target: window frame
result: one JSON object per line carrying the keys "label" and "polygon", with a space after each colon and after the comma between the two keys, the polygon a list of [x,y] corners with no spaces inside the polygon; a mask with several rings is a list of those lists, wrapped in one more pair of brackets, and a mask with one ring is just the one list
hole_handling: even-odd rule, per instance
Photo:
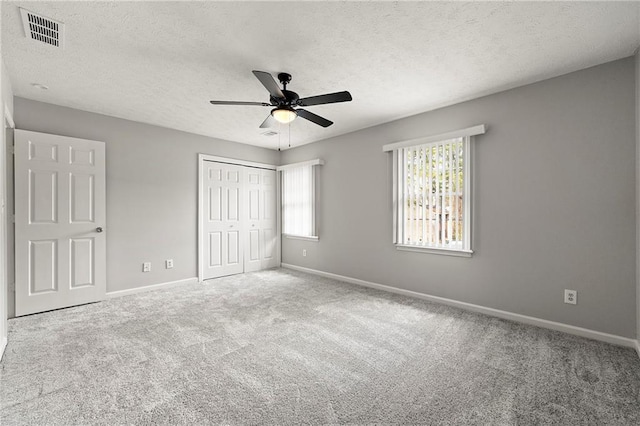
{"label": "window frame", "polygon": [[[480,125],[442,134],[383,145],[384,152],[392,151],[392,178],[393,242],[397,250],[463,257],[471,257],[473,253],[472,246],[473,212],[473,185],[474,145],[473,140],[476,135],[484,134],[486,130],[486,125]],[[401,237],[404,229],[403,215],[405,199],[404,194],[404,184],[399,177],[399,173],[405,166],[404,158],[399,155],[399,150],[404,148],[442,143],[450,140],[463,138],[464,159],[463,166],[463,248],[438,247],[408,244],[404,244]]]}

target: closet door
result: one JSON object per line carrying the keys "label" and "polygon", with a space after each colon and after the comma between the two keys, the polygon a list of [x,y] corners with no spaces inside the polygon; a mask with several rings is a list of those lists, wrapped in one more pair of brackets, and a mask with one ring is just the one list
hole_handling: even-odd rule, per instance
{"label": "closet door", "polygon": [[262,202],[261,206],[262,214],[262,219],[260,229],[262,240],[261,265],[262,269],[271,268],[280,266],[280,254],[278,233],[277,224],[277,208],[278,204],[277,193],[277,172],[274,170],[262,170],[262,185],[261,189],[262,197]]}
{"label": "closet door", "polygon": [[248,272],[262,269],[261,265],[262,245],[260,228],[261,222],[261,211],[260,207],[263,201],[261,192],[262,180],[262,169],[254,168],[245,168],[246,178],[246,191],[245,191],[247,202],[246,216],[247,224],[247,243],[245,246],[245,271]]}
{"label": "closet door", "polygon": [[210,162],[204,162],[203,184],[204,196],[204,218],[203,222],[204,232],[204,279],[219,277],[244,272],[243,223],[243,181],[244,175],[242,167],[222,163]]}
{"label": "closet door", "polygon": [[254,168],[246,168],[246,183],[247,217],[247,238],[245,248],[245,271],[247,272],[279,266],[277,246],[276,187],[276,171]]}

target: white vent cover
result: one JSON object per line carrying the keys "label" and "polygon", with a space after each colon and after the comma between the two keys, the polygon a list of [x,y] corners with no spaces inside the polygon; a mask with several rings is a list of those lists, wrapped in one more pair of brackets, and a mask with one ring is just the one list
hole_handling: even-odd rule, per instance
{"label": "white vent cover", "polygon": [[272,131],[268,130],[270,131],[266,131],[262,133],[260,134],[268,137],[277,135],[278,133],[274,131]]}
{"label": "white vent cover", "polygon": [[26,37],[55,47],[63,48],[64,34],[64,23],[41,16],[27,10],[20,8],[24,30]]}

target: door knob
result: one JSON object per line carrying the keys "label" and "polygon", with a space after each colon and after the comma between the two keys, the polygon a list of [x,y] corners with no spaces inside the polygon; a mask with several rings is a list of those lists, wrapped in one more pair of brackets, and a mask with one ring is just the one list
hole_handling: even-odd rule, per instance
{"label": "door knob", "polygon": [[96,230],[97,233],[99,233],[103,232],[103,228],[101,227],[97,227]]}

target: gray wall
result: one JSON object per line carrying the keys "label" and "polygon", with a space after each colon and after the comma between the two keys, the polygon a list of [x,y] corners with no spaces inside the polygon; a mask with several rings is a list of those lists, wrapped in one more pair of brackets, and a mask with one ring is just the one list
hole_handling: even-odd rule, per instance
{"label": "gray wall", "polygon": [[[585,70],[282,152],[281,163],[285,164],[319,157],[327,161],[320,171],[319,242],[283,239],[282,262],[396,287],[559,322],[631,338],[636,336],[635,231],[635,131],[634,58],[628,58]],[[464,128],[478,124],[488,124],[488,133],[476,139],[475,170],[475,216],[473,242],[475,253],[471,259],[398,251],[392,246],[391,154],[381,152],[383,144]],[[578,290],[578,305],[563,304],[563,289]],[[353,108],[367,108],[357,102],[358,94],[354,93]],[[302,249],[307,249],[307,257],[302,257]]]}
{"label": "gray wall", "polygon": [[[273,164],[278,164],[279,152],[206,137],[15,97],[15,128],[102,141],[106,142],[107,212],[107,291],[114,291],[190,278],[197,276],[197,154],[202,153]],[[142,273],[143,261],[152,261],[152,272]],[[174,269],[164,269],[164,259],[174,259]]]}

